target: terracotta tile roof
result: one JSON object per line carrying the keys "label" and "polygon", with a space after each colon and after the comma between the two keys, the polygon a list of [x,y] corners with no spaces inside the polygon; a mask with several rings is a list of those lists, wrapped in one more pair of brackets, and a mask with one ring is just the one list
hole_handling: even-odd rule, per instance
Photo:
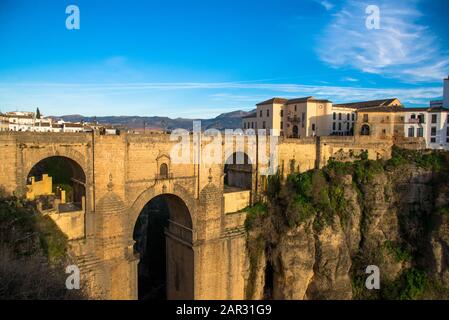
{"label": "terracotta tile roof", "polygon": [[275,103],[284,104],[288,104],[306,102],[310,101],[313,102],[330,102],[329,100],[323,99],[316,99],[312,96],[309,96],[305,97],[289,99],[288,99],[276,97],[270,99],[259,103],[255,105],[273,104]]}
{"label": "terracotta tile roof", "polygon": [[261,105],[267,104],[280,103],[284,103],[288,101],[288,99],[276,97],[272,98],[268,100],[261,102],[255,105],[258,105],[256,106]]}
{"label": "terracotta tile roof", "polygon": [[338,104],[334,104],[333,106],[335,107],[346,108],[361,109],[375,107],[388,106],[398,98],[388,98],[390,99],[385,99],[366,101],[357,102]]}

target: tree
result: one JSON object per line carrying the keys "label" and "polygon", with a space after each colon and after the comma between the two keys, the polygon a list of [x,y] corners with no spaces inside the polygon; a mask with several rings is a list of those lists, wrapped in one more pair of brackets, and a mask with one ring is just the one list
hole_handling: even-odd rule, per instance
{"label": "tree", "polygon": [[36,113],[36,118],[39,119],[41,118],[41,114],[39,108],[37,108]]}

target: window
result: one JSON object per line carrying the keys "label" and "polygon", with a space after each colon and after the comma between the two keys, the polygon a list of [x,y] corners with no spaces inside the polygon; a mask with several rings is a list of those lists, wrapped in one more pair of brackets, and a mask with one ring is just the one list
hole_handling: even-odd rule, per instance
{"label": "window", "polygon": [[347,117],[348,122],[350,119],[350,114],[348,112],[346,115]]}
{"label": "window", "polygon": [[264,116],[262,114],[262,110],[260,110],[260,117]]}
{"label": "window", "polygon": [[305,113],[303,111],[302,116],[302,128],[304,128],[305,117]]}
{"label": "window", "polygon": [[315,131],[315,124],[312,124],[312,131]]}
{"label": "window", "polygon": [[244,124],[244,129],[246,129],[246,121]]}
{"label": "window", "polygon": [[416,117],[415,113],[414,115],[413,113],[411,116],[411,119],[415,119]]}
{"label": "window", "polygon": [[355,121],[355,115],[356,114],[352,113],[352,121]]}
{"label": "window", "polygon": [[408,130],[408,137],[414,137],[414,127],[409,127]]}
{"label": "window", "polygon": [[280,110],[280,116],[283,117],[283,110]]}
{"label": "window", "polygon": [[294,111],[297,111],[297,105],[294,106]]}
{"label": "window", "polygon": [[263,123],[262,128],[265,129],[266,129],[266,123],[264,120]]}
{"label": "window", "polygon": [[338,119],[341,120],[342,119],[342,115],[340,112],[338,115]]}
{"label": "window", "polygon": [[425,123],[425,119],[424,114],[420,114],[419,113],[418,118],[419,121],[417,122],[421,123]]}
{"label": "window", "polygon": [[267,117],[269,117],[269,109],[267,109],[266,112]]}
{"label": "window", "polygon": [[436,127],[431,127],[431,136],[436,136]]}
{"label": "window", "polygon": [[383,129],[382,132],[384,134],[386,134],[386,129]]}
{"label": "window", "polygon": [[432,114],[431,117],[431,123],[435,124],[436,122],[437,124],[437,114]]}
{"label": "window", "polygon": [[161,178],[168,178],[168,168],[167,164],[163,163],[160,165],[160,169],[159,173]]}
{"label": "window", "polygon": [[341,128],[341,123],[338,123],[338,129],[340,132]]}
{"label": "window", "polygon": [[280,124],[280,128],[283,129],[283,122],[281,120]]}
{"label": "window", "polygon": [[423,137],[423,128],[417,128],[417,137]]}
{"label": "window", "polygon": [[334,111],[333,116],[333,120],[336,120],[336,113]]}
{"label": "window", "polygon": [[335,132],[336,128],[336,124],[337,123],[333,122],[333,129]]}
{"label": "window", "polygon": [[434,137],[433,136],[430,140],[431,143],[435,143],[436,142],[436,138]]}
{"label": "window", "polygon": [[447,127],[447,130],[446,135],[449,136],[449,127]]}
{"label": "window", "polygon": [[368,114],[364,114],[363,117],[363,122],[368,122],[368,121],[369,117],[368,119]]}
{"label": "window", "polygon": [[[348,123],[347,123],[346,129],[348,132],[350,128],[350,124]],[[349,114],[348,115],[349,117]]]}

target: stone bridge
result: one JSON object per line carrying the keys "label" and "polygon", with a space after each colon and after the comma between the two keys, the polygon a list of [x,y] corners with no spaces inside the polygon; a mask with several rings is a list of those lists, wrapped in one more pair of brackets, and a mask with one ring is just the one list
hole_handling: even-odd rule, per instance
{"label": "stone bridge", "polygon": [[[165,134],[135,135],[124,134],[111,136],[94,133],[41,133],[11,132],[0,134],[0,187],[10,194],[25,195],[30,174],[41,161],[56,157],[67,160],[72,169],[72,181],[84,203],[82,215],[72,216],[68,213],[60,213],[63,231],[69,235],[71,252],[80,268],[82,279],[86,280],[91,295],[102,299],[137,299],[140,283],[141,262],[146,261],[144,267],[159,264],[156,274],[164,275],[166,297],[170,299],[244,299],[248,264],[246,252],[245,213],[241,209],[258,200],[266,186],[266,176],[261,174],[265,167],[258,160],[261,156],[259,148],[256,155],[243,164],[226,167],[225,163],[205,163],[200,156],[197,162],[175,163],[170,153],[177,141],[171,141],[170,136]],[[292,172],[301,172],[324,165],[330,157],[347,157],[362,150],[367,150],[370,158],[388,157],[391,151],[391,142],[358,141],[355,137],[323,137],[319,139],[280,139],[275,153],[278,157],[277,171],[284,176]],[[142,258],[147,246],[151,252],[153,234],[147,234],[152,213],[164,205],[168,211],[163,230],[165,244],[148,257]],[[230,159],[234,151],[223,148],[221,159]],[[202,142],[199,146],[191,145],[189,150],[207,148],[208,142]],[[150,212],[145,218],[141,218],[144,212]],[[267,145],[266,154],[271,149]]]}

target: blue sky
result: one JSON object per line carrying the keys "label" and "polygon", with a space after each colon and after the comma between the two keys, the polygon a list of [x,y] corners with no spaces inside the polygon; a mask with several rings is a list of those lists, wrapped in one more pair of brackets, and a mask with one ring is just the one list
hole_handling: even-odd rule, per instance
{"label": "blue sky", "polygon": [[[402,1],[374,0],[366,1],[344,0],[278,0],[274,1],[170,0],[159,1],[77,0],[0,0],[0,111],[33,110],[38,106],[44,114],[127,115],[186,117],[212,117],[221,113],[239,109],[251,111],[256,103],[274,96],[289,97],[312,96],[329,99],[336,103],[397,96],[408,106],[426,106],[429,100],[442,97],[442,79],[449,74],[449,1],[412,0]],[[66,30],[66,6],[76,4],[80,10],[80,30]],[[380,8],[380,29],[367,30],[365,7],[372,3]]]}

